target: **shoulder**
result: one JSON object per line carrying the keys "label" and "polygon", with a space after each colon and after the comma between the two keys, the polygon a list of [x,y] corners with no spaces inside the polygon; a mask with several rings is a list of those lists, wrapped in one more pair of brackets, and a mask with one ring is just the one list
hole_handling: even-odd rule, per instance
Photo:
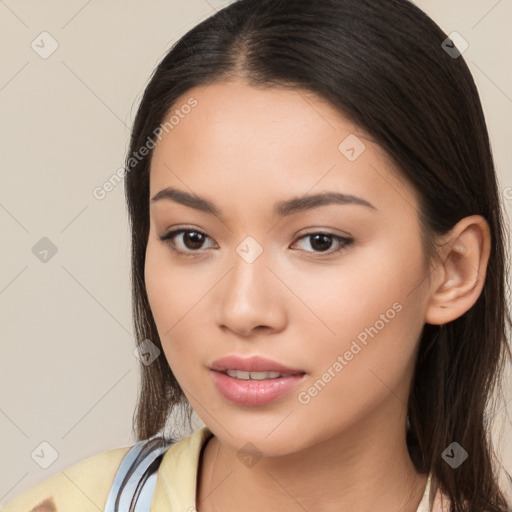
{"label": "shoulder", "polygon": [[1,512],[63,512],[79,510],[81,512],[97,512],[103,509],[117,470],[123,458],[132,446],[105,451],[87,458],[73,465],[59,473],[44,480],[18,495],[3,508]]}

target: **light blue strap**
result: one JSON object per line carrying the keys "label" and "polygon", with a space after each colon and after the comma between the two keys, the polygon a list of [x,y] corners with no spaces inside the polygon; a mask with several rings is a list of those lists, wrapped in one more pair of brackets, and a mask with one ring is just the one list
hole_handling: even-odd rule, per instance
{"label": "light blue strap", "polygon": [[119,512],[114,509],[116,499],[119,493],[121,485],[129,469],[133,464],[135,460],[140,453],[144,444],[144,439],[131,447],[122,460],[116,474],[106,502],[104,512]]}
{"label": "light blue strap", "polygon": [[[151,441],[158,436],[156,435],[151,438],[140,441],[130,448],[121,462],[116,474],[106,502],[104,512],[128,512],[132,504],[133,498],[140,481],[151,464],[162,454],[167,451],[172,441],[162,444],[157,444]],[[135,508],[135,512],[149,512],[156,483],[157,475],[156,470],[146,481],[140,491]],[[125,481],[130,469],[132,473],[126,482]],[[116,508],[116,501],[119,495],[119,503]]]}
{"label": "light blue strap", "polygon": [[148,479],[145,483],[137,501],[135,508],[135,512],[149,512],[153,497],[157,479],[157,474],[155,471]]}
{"label": "light blue strap", "polygon": [[[144,474],[150,465],[165,449],[159,448],[161,449],[156,449],[150,453],[140,462],[124,487],[121,491],[121,495],[119,503],[119,512],[128,512],[130,509],[136,489]],[[150,501],[144,510],[149,512]],[[140,502],[141,497],[139,496],[138,502]]]}

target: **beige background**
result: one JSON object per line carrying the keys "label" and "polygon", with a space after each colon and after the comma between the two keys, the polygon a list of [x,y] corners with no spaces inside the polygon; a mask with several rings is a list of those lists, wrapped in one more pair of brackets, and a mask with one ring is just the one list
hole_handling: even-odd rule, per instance
{"label": "beige background", "polygon": [[[101,1],[93,0],[54,1],[0,0],[0,92],[2,159],[0,174],[0,227],[3,241],[0,269],[0,312],[1,344],[0,377],[0,506],[36,483],[95,453],[134,443],[131,426],[138,384],[137,361],[133,353],[129,279],[129,236],[122,184],[100,201],[91,195],[94,188],[103,184],[123,163],[131,126],[142,91],[156,65],[176,39],[228,1],[201,0]],[[512,186],[510,128],[512,113],[512,67],[510,61],[512,46],[512,0],[424,0],[416,2],[448,33],[457,31],[470,43],[465,55],[482,96],[508,216],[512,208]],[[45,30],[58,42],[58,50],[45,60],[30,45]],[[44,264],[31,252],[34,245],[43,237],[49,238],[59,251]],[[59,454],[47,470],[40,467],[30,455],[41,451],[41,442],[48,442]],[[504,431],[504,463],[512,471],[512,426],[508,418],[502,423]]]}

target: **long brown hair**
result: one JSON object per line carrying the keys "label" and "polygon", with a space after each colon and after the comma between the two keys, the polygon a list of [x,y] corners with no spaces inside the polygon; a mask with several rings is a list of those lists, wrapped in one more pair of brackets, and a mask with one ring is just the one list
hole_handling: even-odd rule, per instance
{"label": "long brown hair", "polygon": [[[497,483],[497,459],[492,447],[490,429],[497,406],[494,393],[501,381],[506,360],[512,358],[505,331],[512,324],[506,301],[507,272],[506,235],[501,202],[483,111],[473,78],[461,54],[446,51],[447,36],[426,14],[406,0],[238,0],[197,25],[173,46],[158,66],[147,85],[135,119],[126,164],[126,194],[132,232],[132,283],[134,324],[138,344],[147,339],[162,349],[146,293],[144,278],[145,255],[149,229],[149,174],[152,151],[140,158],[139,149],[155,142],[158,130],[178,98],[195,86],[240,77],[257,87],[295,87],[316,93],[351,121],[365,130],[389,153],[401,175],[414,186],[420,199],[420,219],[429,263],[435,255],[435,237],[447,233],[461,218],[475,214],[482,215],[491,226],[491,251],[483,291],[474,305],[464,315],[445,325],[424,325],[408,407],[407,441],[411,457],[419,472],[432,472],[435,481],[449,497],[452,511],[506,511],[508,504]],[[190,420],[190,407],[164,356],[147,365],[141,364],[141,389],[134,420],[137,439],[148,438],[164,428],[171,412],[183,406]],[[442,459],[441,454],[455,440],[468,452],[470,460],[454,470]]]}

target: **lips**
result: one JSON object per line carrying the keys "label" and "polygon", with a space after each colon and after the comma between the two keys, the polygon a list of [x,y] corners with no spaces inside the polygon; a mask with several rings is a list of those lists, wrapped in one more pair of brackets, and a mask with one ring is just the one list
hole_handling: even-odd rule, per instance
{"label": "lips", "polygon": [[211,369],[217,371],[225,373],[229,370],[237,370],[243,372],[277,372],[284,376],[302,374],[306,373],[304,370],[291,368],[272,360],[257,356],[253,356],[248,358],[244,358],[234,355],[221,358],[215,361],[211,365]]}
{"label": "lips", "polygon": [[242,358],[238,356],[228,356],[217,360],[210,367],[210,374],[217,389],[224,398],[239,405],[252,406],[260,406],[270,403],[285,395],[302,382],[305,377],[306,372],[302,370],[288,367],[274,361],[257,356]]}

